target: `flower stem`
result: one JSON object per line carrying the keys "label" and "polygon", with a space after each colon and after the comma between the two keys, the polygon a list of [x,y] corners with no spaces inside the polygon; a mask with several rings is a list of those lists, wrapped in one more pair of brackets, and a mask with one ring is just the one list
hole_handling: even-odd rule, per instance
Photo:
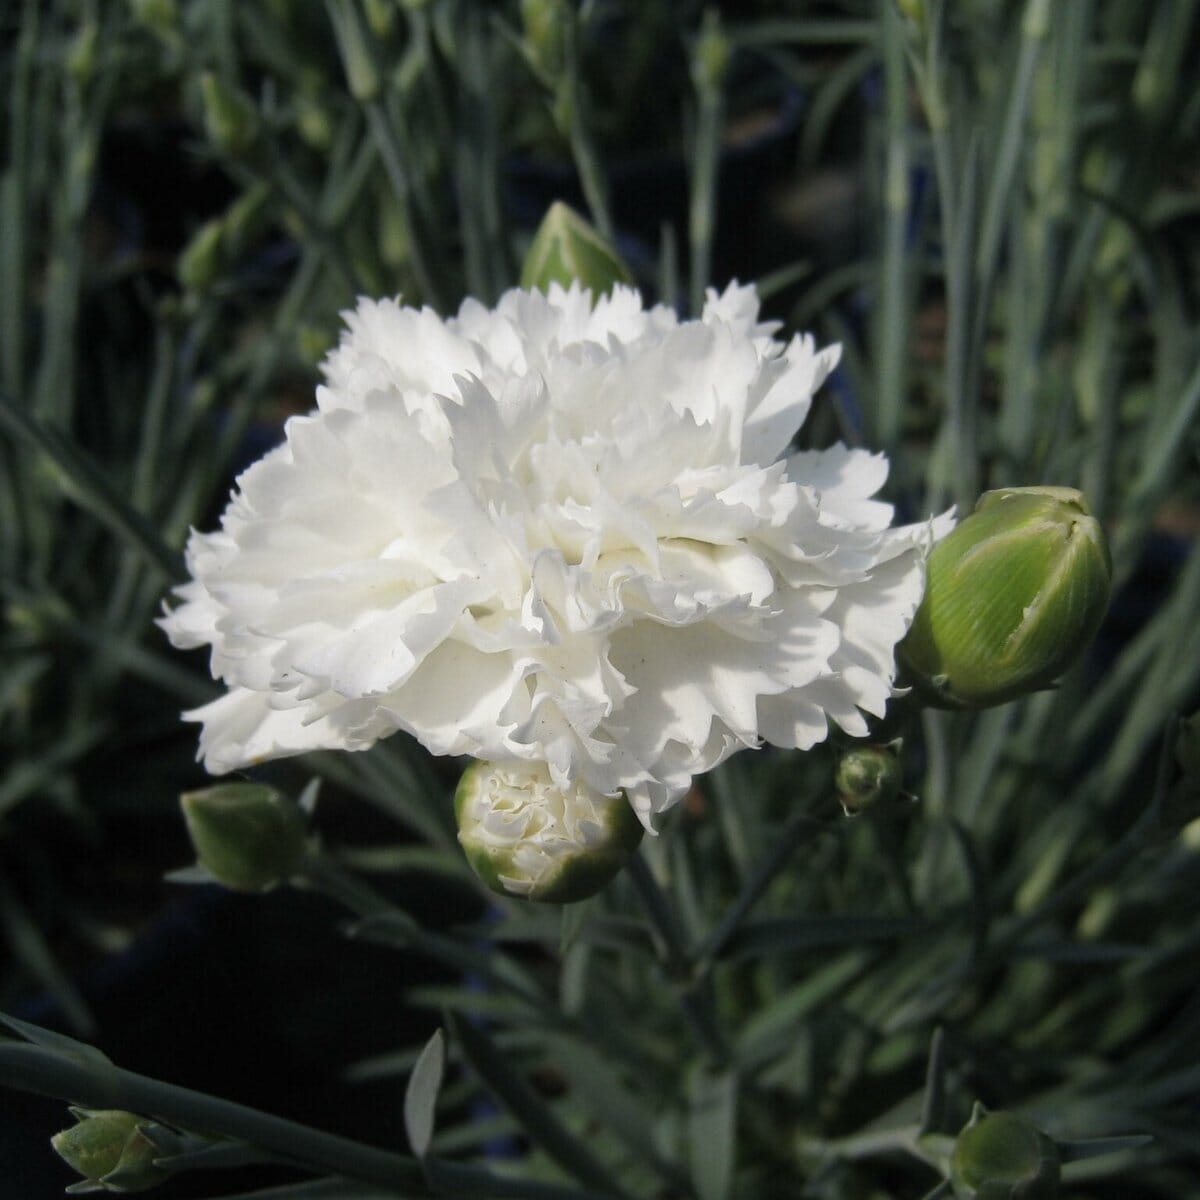
{"label": "flower stem", "polygon": [[74,1103],[88,1108],[117,1109],[154,1116],[183,1129],[200,1130],[243,1141],[281,1156],[297,1166],[407,1190],[416,1195],[429,1195],[423,1173],[416,1159],[386,1151],[255,1110],[250,1107],[133,1073],[111,1065],[89,1064],[39,1046],[4,1041],[0,1046],[0,1076],[6,1085],[55,1099],[69,1097]]}
{"label": "flower stem", "polygon": [[726,944],[776,876],[803,842],[826,829],[825,825],[803,812],[795,816],[787,823],[764,860],[756,867],[737,898],[727,911],[721,922],[706,939],[701,949],[703,971],[708,972]]}
{"label": "flower stem", "polygon": [[630,877],[655,931],[665,972],[676,985],[680,1006],[701,1045],[716,1065],[723,1066],[731,1060],[731,1049],[717,1021],[709,977],[698,978],[693,976],[691,956],[685,944],[677,916],[642,854],[634,854],[629,865]]}

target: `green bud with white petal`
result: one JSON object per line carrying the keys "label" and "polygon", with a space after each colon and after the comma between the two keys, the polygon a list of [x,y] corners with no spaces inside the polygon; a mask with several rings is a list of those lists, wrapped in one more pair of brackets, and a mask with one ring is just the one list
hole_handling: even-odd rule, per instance
{"label": "green bud with white petal", "polygon": [[1091,641],[1107,609],[1111,587],[1111,560],[1102,527],[1090,513],[1083,495],[1073,488],[1047,486],[1003,489],[984,493],[972,514],[932,548],[928,559],[925,596],[899,653],[920,693],[931,703],[947,707],[986,708],[1048,686],[1074,664]]}
{"label": "green bud with white petal", "polygon": [[548,210],[535,236],[524,261],[520,281],[523,288],[547,291],[553,282],[566,288],[576,279],[597,297],[610,291],[617,283],[632,284],[632,275],[613,247],[579,214],[562,202],[555,202]]}
{"label": "green bud with white petal", "polygon": [[642,839],[643,827],[624,796],[607,797],[578,780],[564,791],[554,783],[546,764],[515,761],[504,763],[477,762],[466,770],[456,791],[455,804],[459,840],[472,867],[486,884],[501,895],[562,904],[582,900],[596,894],[624,867]]}
{"label": "green bud with white petal", "polygon": [[900,742],[894,742],[886,745],[873,744],[851,747],[843,753],[836,768],[835,783],[842,806],[848,816],[855,815],[882,802],[892,801],[902,792],[903,772],[899,756]]}
{"label": "green bud with white petal", "polygon": [[977,1103],[971,1119],[955,1141],[950,1163],[952,1184],[958,1200],[1053,1200],[1058,1196],[1061,1173],[1060,1154],[1054,1142],[1026,1119],[1010,1112],[988,1112]]}
{"label": "green bud with white petal", "polygon": [[155,1186],[167,1178],[170,1173],[155,1166],[154,1161],[162,1153],[141,1128],[151,1124],[145,1119],[123,1110],[96,1110],[72,1108],[78,1124],[53,1136],[51,1142],[55,1151],[71,1168],[97,1187],[92,1189],[126,1193],[142,1191]]}
{"label": "green bud with white petal", "polygon": [[307,854],[306,814],[295,801],[267,785],[233,782],[182,795],[181,802],[187,827],[199,863],[218,882],[238,892],[264,892],[284,882],[296,872]]}

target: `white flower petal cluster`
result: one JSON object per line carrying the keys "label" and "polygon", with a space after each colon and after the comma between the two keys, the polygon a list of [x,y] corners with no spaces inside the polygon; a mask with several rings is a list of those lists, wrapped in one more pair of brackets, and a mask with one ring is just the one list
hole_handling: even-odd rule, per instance
{"label": "white flower petal cluster", "polygon": [[450,320],[391,301],[361,300],[326,363],[314,413],[287,421],[285,443],[243,472],[217,532],[192,534],[186,554],[192,576],[161,623],[176,647],[212,646],[212,673],[228,685],[227,695],[186,715],[203,723],[200,754],[214,774],[317,748],[361,749],[404,729],[434,753],[544,763],[561,787],[581,782],[607,795],[623,791],[645,823],[686,792],[691,779],[740,749],[764,742],[806,749],[825,737],[829,718],[853,736],[867,732],[863,712],[881,716],[893,690],[894,652],[922,597],[924,552],[951,520],[890,529],[891,507],[872,499],[887,475],[885,457],[843,447],[788,455],[789,444],[839,353],[800,336],[785,345],[761,322],[752,286],[710,293],[700,320],[681,321],[664,305],[646,309],[636,291],[621,287],[593,304],[589,291],[552,286],[549,293],[510,290],[493,310],[469,299]]}

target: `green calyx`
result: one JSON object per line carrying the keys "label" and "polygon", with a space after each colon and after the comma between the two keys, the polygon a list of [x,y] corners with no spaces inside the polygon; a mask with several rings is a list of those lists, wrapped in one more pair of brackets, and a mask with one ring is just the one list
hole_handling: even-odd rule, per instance
{"label": "green calyx", "polygon": [[578,782],[565,792],[554,784],[545,765],[522,763],[496,764],[480,762],[467,768],[455,793],[455,807],[459,841],[473,870],[493,891],[506,896],[559,904],[584,900],[596,894],[625,866],[641,841],[643,828],[624,796],[606,797]]}
{"label": "green calyx", "polygon": [[893,800],[902,792],[903,771],[899,756],[900,742],[894,742],[886,745],[868,745],[851,747],[842,754],[835,771],[835,785],[843,808],[847,815],[855,815],[882,802]]}
{"label": "green calyx", "polygon": [[1103,531],[1077,490],[1057,487],[1003,489],[983,494],[972,514],[932,549],[928,559],[925,596],[899,654],[925,699],[945,707],[984,708],[1048,686],[1076,661],[1093,637],[1107,608],[1111,585],[1111,562]]}
{"label": "green calyx", "polygon": [[971,1120],[956,1139],[951,1158],[951,1178],[955,1193],[961,1200],[1053,1200],[1058,1194],[1061,1174],[1060,1155],[1054,1142],[1023,1117],[1007,1112],[988,1112],[977,1104]]}
{"label": "green calyx", "polygon": [[161,1152],[143,1131],[144,1119],[123,1110],[102,1110],[72,1109],[78,1123],[50,1139],[54,1150],[72,1169],[102,1190],[118,1192],[137,1192],[155,1186],[168,1177],[169,1173],[153,1164]]}
{"label": "green calyx", "polygon": [[217,786],[181,796],[181,804],[190,837],[200,865],[207,869],[215,880],[236,891],[264,892],[287,880],[298,869],[307,852],[306,820],[304,812],[292,799],[265,785],[238,783]]}
{"label": "green calyx", "polygon": [[632,284],[632,275],[613,247],[575,211],[561,202],[555,202],[548,210],[531,244],[523,265],[520,280],[522,288],[546,291],[555,283],[567,288],[576,280],[598,297],[611,291],[616,284]]}

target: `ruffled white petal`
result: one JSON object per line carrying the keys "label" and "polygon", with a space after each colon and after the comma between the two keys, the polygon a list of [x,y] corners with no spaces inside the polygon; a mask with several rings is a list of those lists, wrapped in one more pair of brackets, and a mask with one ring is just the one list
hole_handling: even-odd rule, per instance
{"label": "ruffled white petal", "polygon": [[866,714],[881,715],[892,692],[895,648],[921,599],[924,551],[950,520],[891,530],[891,507],[873,499],[887,476],[884,457],[842,447],[785,455],[839,352],[800,336],[785,346],[759,318],[755,289],[737,285],[709,294],[701,319],[682,323],[664,306],[647,310],[631,288],[596,301],[580,287],[506,293],[493,309],[468,299],[451,320],[392,301],[360,300],[327,363],[313,414],[288,421],[285,444],[243,473],[217,532],[192,534],[187,552],[192,578],[161,623],[176,646],[210,646],[213,674],[230,686],[226,696],[187,715],[202,723],[201,755],[215,774],[315,748],[361,749],[400,729],[434,752],[544,764],[559,787],[580,781],[609,796],[623,792],[646,824],[728,754],[765,742],[807,748],[826,735],[830,719],[852,735],[866,733]]}

